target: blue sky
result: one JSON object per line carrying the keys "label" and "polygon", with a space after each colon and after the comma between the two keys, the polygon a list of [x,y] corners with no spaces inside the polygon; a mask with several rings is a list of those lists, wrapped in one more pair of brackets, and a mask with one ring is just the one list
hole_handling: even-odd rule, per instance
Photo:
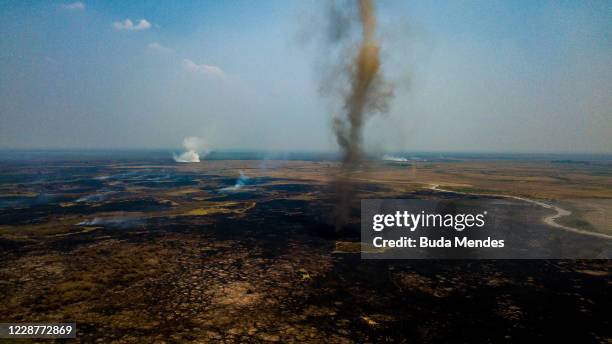
{"label": "blue sky", "polygon": [[[185,136],[198,136],[215,149],[335,150],[330,115],[336,110],[319,91],[325,70],[320,66],[333,63],[320,47],[327,6],[326,1],[201,1],[189,2],[103,1],[61,2],[7,1],[0,3],[0,148],[151,148],[179,146]],[[371,151],[393,151],[612,152],[612,3],[608,1],[582,2],[544,1],[377,1],[377,9],[384,75],[396,85],[395,96],[388,114],[370,119],[365,129],[366,148]]]}

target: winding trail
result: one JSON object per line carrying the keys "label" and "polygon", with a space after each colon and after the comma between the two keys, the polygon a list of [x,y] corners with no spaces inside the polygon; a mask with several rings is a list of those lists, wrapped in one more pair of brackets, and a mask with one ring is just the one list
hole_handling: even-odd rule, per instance
{"label": "winding trail", "polygon": [[560,224],[555,221],[562,217],[569,216],[571,212],[560,207],[535,200],[517,196],[498,194],[471,193],[449,190],[440,188],[438,184],[431,184],[429,188],[431,190],[450,193],[459,194],[479,196],[489,196],[507,198],[515,199],[537,205],[547,209],[553,209],[556,213],[552,215],[546,216],[542,219],[544,223],[552,227],[579,234],[596,237],[609,240],[612,240],[612,236],[606,234],[588,231]]}

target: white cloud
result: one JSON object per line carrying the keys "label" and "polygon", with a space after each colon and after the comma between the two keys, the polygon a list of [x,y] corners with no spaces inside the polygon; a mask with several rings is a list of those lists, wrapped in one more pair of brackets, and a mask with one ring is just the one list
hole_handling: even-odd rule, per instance
{"label": "white cloud", "polygon": [[122,22],[118,21],[113,23],[113,27],[117,30],[122,30],[135,31],[146,30],[150,28],[152,24],[145,19],[141,19],[136,26],[129,18],[127,19],[126,19]]}
{"label": "white cloud", "polygon": [[166,47],[162,45],[157,42],[152,42],[147,45],[147,48],[151,50],[160,52],[165,53],[170,53],[174,51],[173,49]]}
{"label": "white cloud", "polygon": [[61,6],[63,9],[72,10],[84,10],[85,8],[85,4],[79,1],[77,1],[75,2],[61,5]]}
{"label": "white cloud", "polygon": [[200,64],[199,65],[195,63],[189,59],[183,59],[183,67],[187,70],[194,73],[199,73],[223,79],[225,78],[225,74],[222,69],[214,65]]}

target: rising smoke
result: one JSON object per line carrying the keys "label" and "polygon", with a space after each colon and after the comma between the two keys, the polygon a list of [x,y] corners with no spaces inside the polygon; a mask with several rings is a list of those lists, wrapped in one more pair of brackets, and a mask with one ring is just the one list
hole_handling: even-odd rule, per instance
{"label": "rising smoke", "polygon": [[[336,227],[339,231],[346,223],[348,218],[350,202],[354,195],[354,188],[351,181],[351,175],[363,163],[363,152],[362,148],[363,126],[368,116],[387,112],[389,102],[394,93],[391,85],[386,83],[381,72],[380,47],[375,35],[376,21],[372,0],[360,0],[343,3],[344,7],[339,9],[336,2],[332,4],[329,21],[328,39],[331,44],[341,46],[356,47],[356,49],[347,49],[348,53],[338,54],[340,69],[334,69],[344,71],[338,75],[332,75],[331,79],[338,78],[342,81],[338,91],[342,101],[342,107],[338,114],[333,119],[333,129],[342,154],[342,166],[336,182],[337,204]],[[351,29],[356,20],[362,29],[356,43],[348,42],[352,37]],[[359,5],[356,12],[354,8],[354,4]],[[331,76],[326,76],[325,81],[329,81]]]}
{"label": "rising smoke", "polygon": [[243,171],[239,171],[239,176],[236,181],[234,185],[220,189],[221,192],[234,192],[239,191],[248,183],[250,178],[245,175]]}
{"label": "rising smoke", "polygon": [[384,161],[397,162],[406,162],[410,161],[408,159],[403,157],[386,154],[382,157],[383,162]]}
{"label": "rising smoke", "polygon": [[186,137],[183,141],[183,146],[186,151],[179,155],[174,154],[174,161],[182,163],[191,163],[200,162],[200,157],[203,158],[210,153],[210,149],[205,141],[199,138],[195,137]]}

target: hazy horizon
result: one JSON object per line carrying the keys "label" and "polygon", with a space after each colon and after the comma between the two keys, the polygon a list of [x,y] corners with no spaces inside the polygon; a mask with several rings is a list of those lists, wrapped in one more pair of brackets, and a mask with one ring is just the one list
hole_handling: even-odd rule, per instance
{"label": "hazy horizon", "polygon": [[[440,157],[447,155],[451,157],[471,156],[478,157],[494,156],[505,157],[530,157],[595,157],[612,158],[612,153],[582,152],[556,152],[534,151],[468,151],[432,150],[428,151],[404,150],[389,150],[385,151],[372,151],[364,152],[364,158],[369,159],[381,158],[386,155],[410,159],[412,158],[438,155]],[[106,148],[102,147],[88,148],[52,148],[48,147],[36,148],[14,148],[0,147],[0,154],[23,153],[49,153],[68,154],[75,153],[94,154],[101,154],[118,152],[129,153],[154,153],[167,155],[170,160],[173,153],[180,153],[184,151],[184,147],[118,147]],[[329,157],[341,158],[341,153],[336,149],[319,150],[313,149],[295,149],[289,150],[234,148],[212,150],[202,157],[202,161],[214,155],[238,154],[250,156],[257,156],[261,159],[283,160],[282,156],[300,155],[319,155]]]}
{"label": "hazy horizon", "polygon": [[[0,4],[0,60],[0,149],[158,149],[178,151],[185,137],[200,137],[212,151],[236,150],[337,152],[337,146],[332,131],[329,99],[319,94],[327,57],[319,46],[328,7],[324,1],[303,2],[265,1],[155,3],[98,1],[31,3],[11,1]],[[369,120],[365,128],[365,149],[371,154],[392,152],[612,154],[612,27],[610,2],[560,3],[543,1],[522,3],[480,1],[454,2],[418,2],[392,1],[376,2],[383,73],[397,88],[388,114]]]}

